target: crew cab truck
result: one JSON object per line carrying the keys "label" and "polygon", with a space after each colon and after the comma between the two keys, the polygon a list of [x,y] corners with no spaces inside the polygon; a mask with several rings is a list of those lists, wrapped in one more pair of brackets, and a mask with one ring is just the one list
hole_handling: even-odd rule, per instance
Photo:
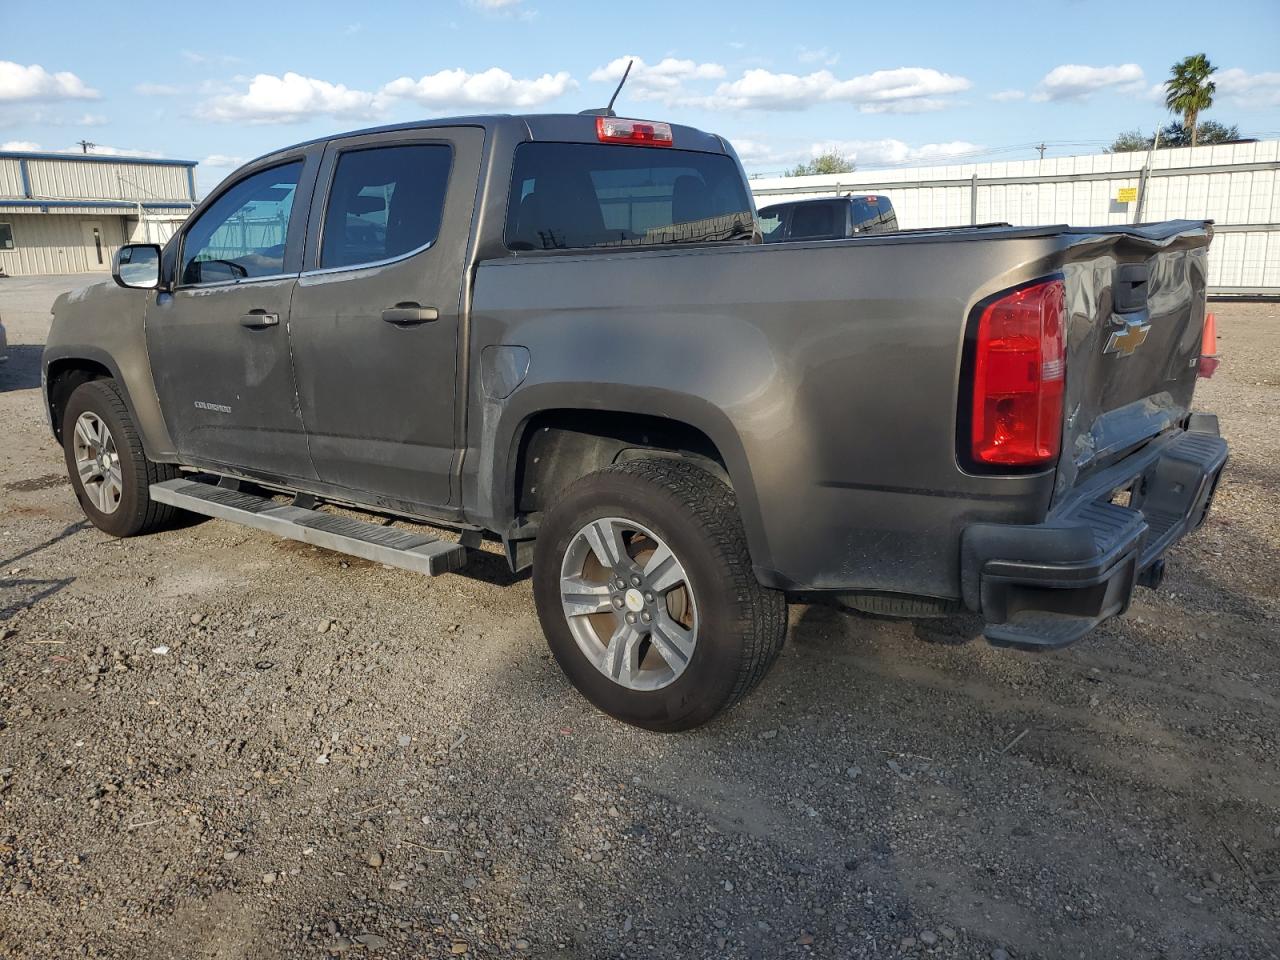
{"label": "crew cab truck", "polygon": [[778,203],[759,208],[758,215],[763,241],[769,243],[803,240],[827,240],[898,231],[897,215],[888,197],[877,195],[849,195]]}
{"label": "crew cab truck", "polygon": [[[182,508],[433,575],[458,570],[483,537],[499,539],[514,570],[531,568],[538,615],[555,658],[585,697],[619,719],[657,730],[689,729],[739,700],[760,680],[783,647],[788,600],[825,601],[876,613],[923,616],[975,611],[990,642],[1025,649],[1059,648],[1126,608],[1135,585],[1156,586],[1170,545],[1203,521],[1228,452],[1212,415],[1190,412],[1200,351],[1210,224],[1183,222],[1105,228],[1027,227],[880,235],[815,243],[762,244],[741,164],[724,139],[688,127],[605,116],[480,116],[385,127],[296,145],[249,163],[212,192],[166,246],[122,247],[110,282],[60,296],[43,361],[44,401],[84,514],[106,533],[124,537],[157,529]],[[390,526],[352,518],[362,511],[422,524]],[[440,526],[460,531],[459,543],[436,535]]]}

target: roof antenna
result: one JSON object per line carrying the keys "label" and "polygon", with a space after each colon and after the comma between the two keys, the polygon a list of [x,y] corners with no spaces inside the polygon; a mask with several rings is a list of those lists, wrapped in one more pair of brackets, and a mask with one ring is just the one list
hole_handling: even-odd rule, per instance
{"label": "roof antenna", "polygon": [[597,108],[581,111],[579,115],[590,115],[610,117],[616,116],[613,107],[616,100],[627,79],[634,62],[634,60],[629,60],[622,76],[610,100],[605,108]]}

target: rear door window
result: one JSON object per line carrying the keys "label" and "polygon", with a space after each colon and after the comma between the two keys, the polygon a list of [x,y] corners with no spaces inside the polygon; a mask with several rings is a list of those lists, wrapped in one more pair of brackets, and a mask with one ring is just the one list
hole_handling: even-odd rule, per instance
{"label": "rear door window", "polygon": [[727,240],[752,237],[755,221],[753,208],[737,165],[728,155],[660,148],[597,143],[522,143],[516,151],[506,225],[506,244],[512,251],[659,245]]}
{"label": "rear door window", "polygon": [[446,144],[413,144],[353,150],[339,155],[328,198],[321,241],[320,268],[337,268],[394,259],[428,246],[438,237],[452,159],[452,148]]}
{"label": "rear door window", "polygon": [[843,225],[837,226],[837,206],[831,203],[802,204],[795,207],[792,213],[790,233],[790,239],[798,240],[805,239],[829,239],[844,235]]}

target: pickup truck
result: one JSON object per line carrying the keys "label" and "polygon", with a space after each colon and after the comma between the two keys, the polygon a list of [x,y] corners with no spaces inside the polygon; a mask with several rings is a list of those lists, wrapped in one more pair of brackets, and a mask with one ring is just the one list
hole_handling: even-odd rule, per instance
{"label": "pickup truck", "polygon": [[897,215],[888,197],[876,195],[851,195],[777,203],[758,209],[758,216],[764,243],[787,242],[797,240],[826,240],[898,231]]}
{"label": "pickup truck", "polygon": [[701,724],[744,697],[777,658],[787,632],[787,602],[823,602],[888,616],[978,615],[989,642],[1030,651],[1059,648],[1126,609],[1135,586],[1158,586],[1169,547],[1203,521],[1228,452],[1213,415],[1190,412],[1200,357],[1210,225],[1201,221],[1103,227],[1002,227],[880,235],[813,243],[762,244],[744,171],[726,140],[688,127],[602,115],[476,116],[391,126],[298,144],[247,164],[211,193],[167,244],[123,246],[109,282],[59,296],[42,366],[46,410],[85,515],[107,534],[127,537],[160,528],[180,508],[431,575],[457,570],[486,539],[501,546],[514,572],[530,568],[539,621],[558,663],[588,700],[625,722],[668,732]]}

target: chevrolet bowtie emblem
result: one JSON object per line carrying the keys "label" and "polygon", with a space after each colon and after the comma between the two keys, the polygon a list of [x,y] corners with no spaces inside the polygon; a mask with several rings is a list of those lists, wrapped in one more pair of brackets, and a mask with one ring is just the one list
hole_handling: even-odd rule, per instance
{"label": "chevrolet bowtie emblem", "polygon": [[1114,316],[1113,321],[1121,324],[1120,328],[1111,332],[1103,351],[1104,354],[1116,354],[1123,357],[1131,356],[1145,341],[1150,330],[1150,323],[1137,319],[1127,319]]}

